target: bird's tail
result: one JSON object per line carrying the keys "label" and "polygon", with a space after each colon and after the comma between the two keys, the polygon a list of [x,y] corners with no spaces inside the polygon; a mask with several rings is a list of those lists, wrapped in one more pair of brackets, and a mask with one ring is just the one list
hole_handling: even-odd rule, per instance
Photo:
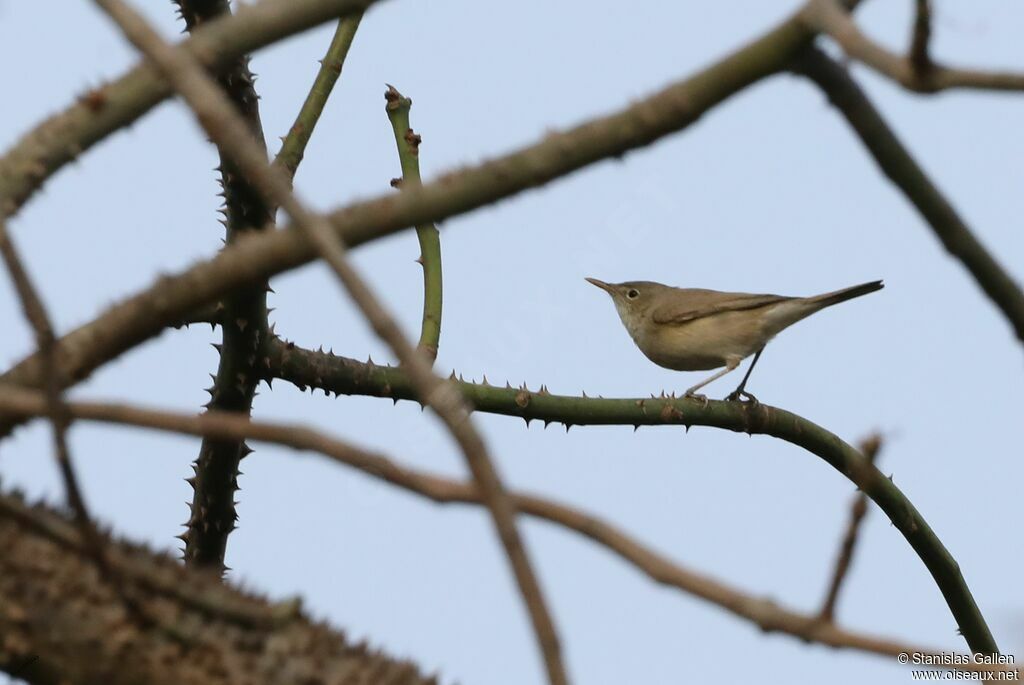
{"label": "bird's tail", "polygon": [[879,280],[854,286],[808,298],[805,300],[810,304],[814,304],[816,310],[843,302],[858,297],[880,290],[884,287],[883,281]]}

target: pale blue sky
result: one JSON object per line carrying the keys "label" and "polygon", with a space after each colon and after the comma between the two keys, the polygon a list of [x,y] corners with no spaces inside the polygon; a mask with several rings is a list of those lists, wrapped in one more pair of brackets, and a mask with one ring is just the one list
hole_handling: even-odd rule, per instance
{"label": "pale blue sky", "polygon": [[[1022,568],[1021,348],[1001,316],[884,177],[819,92],[797,77],[773,77],[719,107],[684,133],[485,210],[444,222],[442,234],[446,294],[439,368],[568,393],[638,396],[689,387],[700,376],[660,370],[634,349],[606,296],[583,281],[584,276],[747,291],[811,294],[883,277],[885,291],[829,310],[784,333],[768,347],[749,386],[762,400],[804,415],[852,442],[877,429],[888,438],[880,460],[954,554],[1003,650],[1024,657]],[[295,182],[301,195],[322,209],[385,191],[399,168],[382,96],[386,81],[413,98],[424,176],[493,156],[629,102],[706,64],[771,26],[799,3],[744,0],[717,3],[559,2],[481,3],[391,0],[369,13]],[[440,675],[444,683],[538,683],[543,675],[527,620],[488,519],[477,509],[431,504],[316,458],[260,444],[243,466],[239,530],[231,537],[227,562],[235,578],[280,597],[300,593],[317,616]],[[509,486],[547,494],[599,513],[680,562],[801,610],[814,610],[821,601],[854,488],[819,459],[786,442],[707,429],[584,427],[570,431],[481,414],[477,417]],[[61,332],[84,322],[111,303],[219,248],[214,153],[182,105],[169,102],[58,174],[11,224]],[[760,631],[678,591],[659,587],[600,548],[549,525],[524,520],[522,527],[550,601],[575,683],[907,682],[910,674],[886,658],[836,651]],[[1018,280],[1024,276],[1022,96],[963,93],[913,96],[857,66],[855,74],[916,156],[985,243]],[[1,147],[6,148],[35,121],[134,63],[133,53],[87,1],[48,3],[0,0]],[[168,549],[187,515],[189,464],[198,450],[195,439],[81,424],[72,430],[72,445],[91,509],[123,535]],[[874,507],[837,613],[845,626],[961,651],[954,620],[920,560]],[[257,397],[255,416],[306,421],[425,469],[462,477],[462,461],[438,424],[412,404],[364,398],[314,399],[282,383]],[[99,372],[72,395],[135,400],[191,411],[199,407],[216,360],[209,327],[168,332]],[[274,280],[277,331],[302,344],[378,361],[390,358],[322,267],[315,265]],[[934,53],[957,64],[1024,68],[1019,40],[1024,8],[1012,1],[937,2]],[[299,106],[334,29],[323,27],[254,56],[264,124],[273,152]],[[422,289],[415,236],[407,232],[356,251],[355,259],[411,333],[417,330]],[[57,501],[61,496],[45,425],[37,422],[0,446],[3,481]],[[864,28],[893,47],[906,44],[912,2],[874,0],[857,15]],[[0,281],[0,363],[8,367],[33,348],[9,283]],[[170,2],[139,3],[170,37],[179,31]],[[729,377],[709,387],[720,398],[738,381]]]}

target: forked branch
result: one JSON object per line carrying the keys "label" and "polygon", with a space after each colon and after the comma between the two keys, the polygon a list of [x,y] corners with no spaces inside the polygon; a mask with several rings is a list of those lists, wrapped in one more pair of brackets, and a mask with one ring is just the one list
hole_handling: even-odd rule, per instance
{"label": "forked branch", "polygon": [[[676,588],[718,606],[768,632],[782,632],[806,641],[893,657],[901,653],[939,654],[939,650],[910,645],[900,641],[846,630],[819,615],[807,615],[782,607],[769,599],[758,597],[682,566],[593,514],[536,495],[509,493],[518,511],[573,531],[612,551],[656,582]],[[209,437],[257,440],[320,453],[333,461],[439,503],[484,503],[479,490],[473,483],[460,482],[404,467],[385,457],[302,425],[254,422],[245,416],[217,413],[195,416],[123,405],[76,401],[69,406],[76,418]],[[234,620],[264,624],[279,614],[204,598],[198,608]],[[7,388],[0,396],[0,405],[9,411],[37,416],[45,408],[38,392]],[[174,585],[162,582],[135,566],[132,571],[141,574],[141,581],[154,585],[161,594],[179,595]],[[1014,670],[1008,667],[979,665],[965,659],[953,667],[959,670],[984,671]],[[192,590],[182,600],[204,596]],[[0,514],[4,500],[0,497]]]}
{"label": "forked branch", "polygon": [[120,0],[95,0],[111,17],[135,46],[154,62],[186,101],[207,133],[262,196],[267,205],[280,206],[336,274],[374,330],[392,349],[408,373],[418,397],[437,414],[459,446],[482,494],[528,610],[550,682],[554,685],[568,684],[556,631],[537,579],[515,523],[515,512],[505,492],[484,442],[469,419],[468,410],[454,388],[433,373],[428,362],[406,338],[393,318],[384,308],[349,261],[343,244],[334,234],[329,221],[307,209],[291,192],[291,179],[283,169],[268,164],[263,151],[253,140],[244,122],[215,83],[211,81],[198,61],[186,52],[167,45],[139,14]]}
{"label": "forked branch", "polygon": [[862,33],[850,15],[837,0],[810,0],[802,12],[811,30],[827,33],[840,45],[848,56],[861,62],[910,90],[928,94],[956,88],[1002,91],[1024,91],[1024,73],[988,71],[947,67],[928,59],[923,70],[921,61],[926,39],[926,35],[917,35],[915,51],[908,57],[892,52]]}

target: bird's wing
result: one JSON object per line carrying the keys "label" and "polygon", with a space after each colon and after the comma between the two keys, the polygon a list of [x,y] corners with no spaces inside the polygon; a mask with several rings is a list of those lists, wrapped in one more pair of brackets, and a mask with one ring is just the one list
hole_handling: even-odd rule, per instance
{"label": "bird's wing", "polygon": [[685,301],[665,304],[655,308],[652,313],[654,324],[670,324],[683,323],[725,312],[747,310],[794,299],[790,297],[767,294],[731,293],[700,289],[682,289],[678,292],[685,294]]}

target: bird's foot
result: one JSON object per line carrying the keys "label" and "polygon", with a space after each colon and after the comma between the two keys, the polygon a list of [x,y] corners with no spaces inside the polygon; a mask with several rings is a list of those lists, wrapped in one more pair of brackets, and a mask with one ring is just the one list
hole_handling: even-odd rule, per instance
{"label": "bird's foot", "polygon": [[760,404],[759,400],[752,394],[741,389],[738,388],[725,397],[725,401],[737,401],[743,403],[749,403],[753,405],[757,405]]}
{"label": "bird's foot", "polygon": [[709,400],[707,396],[703,394],[696,393],[688,390],[683,396],[684,398],[693,399],[702,403],[703,408],[706,408],[708,406]]}

